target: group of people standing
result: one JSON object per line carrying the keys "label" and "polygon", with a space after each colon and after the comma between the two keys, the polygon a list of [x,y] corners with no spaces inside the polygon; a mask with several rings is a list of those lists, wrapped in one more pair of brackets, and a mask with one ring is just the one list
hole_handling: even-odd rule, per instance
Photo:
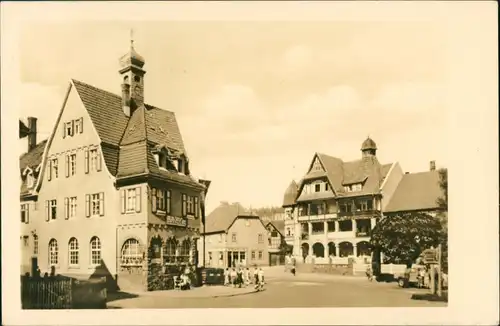
{"label": "group of people standing", "polygon": [[247,266],[246,268],[240,267],[237,269],[233,267],[232,269],[226,268],[224,272],[224,285],[227,286],[239,287],[240,288],[243,286],[248,286],[252,283],[254,284],[256,289],[261,289],[264,285],[264,271],[256,266],[255,265],[253,272],[253,278],[250,276],[252,275],[250,270]]}

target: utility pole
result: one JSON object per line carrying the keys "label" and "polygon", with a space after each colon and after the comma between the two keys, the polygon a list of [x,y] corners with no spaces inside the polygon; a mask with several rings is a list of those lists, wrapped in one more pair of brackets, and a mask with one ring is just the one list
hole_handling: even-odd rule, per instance
{"label": "utility pole", "polygon": [[438,246],[438,250],[437,254],[438,258],[438,276],[437,293],[440,298],[442,295],[442,244],[439,244]]}

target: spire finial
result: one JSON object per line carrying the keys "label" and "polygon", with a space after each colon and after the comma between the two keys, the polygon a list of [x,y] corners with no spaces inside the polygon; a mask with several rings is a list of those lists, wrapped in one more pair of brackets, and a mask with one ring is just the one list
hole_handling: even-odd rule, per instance
{"label": "spire finial", "polygon": [[135,47],[134,46],[134,31],[132,27],[130,31],[130,36],[131,48]]}

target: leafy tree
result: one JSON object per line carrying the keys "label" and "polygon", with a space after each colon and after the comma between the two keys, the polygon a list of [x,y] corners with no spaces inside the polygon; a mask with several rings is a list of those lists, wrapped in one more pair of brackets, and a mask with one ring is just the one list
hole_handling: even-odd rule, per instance
{"label": "leafy tree", "polygon": [[372,232],[370,243],[372,249],[377,249],[384,253],[385,259],[384,263],[406,264],[409,266],[418,258],[422,251],[432,246],[436,247],[441,240],[443,234],[440,221],[430,215],[423,213],[406,213],[393,216],[387,216],[377,223]]}

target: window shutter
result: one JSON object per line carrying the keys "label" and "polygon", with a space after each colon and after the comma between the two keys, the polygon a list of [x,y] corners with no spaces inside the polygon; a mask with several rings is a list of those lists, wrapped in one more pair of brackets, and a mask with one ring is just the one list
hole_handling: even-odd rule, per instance
{"label": "window shutter", "polygon": [[69,155],[66,155],[65,158],[65,163],[66,177],[69,177]]}
{"label": "window shutter", "polygon": [[99,200],[100,204],[99,207],[100,213],[99,211],[100,216],[104,216],[104,192],[101,192],[99,195]]}
{"label": "window shutter", "polygon": [[171,192],[170,190],[166,190],[165,193],[165,202],[166,200],[165,207],[166,213],[169,214],[171,213]]}
{"label": "window shutter", "polygon": [[151,193],[152,191],[151,201],[152,199],[151,205],[152,203],[152,211],[154,214],[157,210],[157,197],[156,192],[157,192],[156,188],[152,188]]}
{"label": "window shutter", "polygon": [[71,136],[74,136],[75,132],[75,120],[72,120],[71,123]]}
{"label": "window shutter", "polygon": [[65,210],[64,208],[65,215],[65,219],[68,219],[69,217],[69,198],[67,197],[64,198],[64,202]]}
{"label": "window shutter", "polygon": [[80,133],[83,133],[83,118],[84,117],[80,118],[79,123],[80,121]]}
{"label": "window shutter", "polygon": [[120,193],[121,191],[121,213],[124,214],[126,210],[125,202],[126,204],[125,197],[125,190],[121,190]]}
{"label": "window shutter", "polygon": [[53,161],[51,160],[49,160],[48,171],[47,176],[48,174],[48,181],[51,181],[52,177],[52,167]]}
{"label": "window shutter", "polygon": [[186,209],[187,207],[186,194],[182,194],[182,215],[184,218],[187,214],[187,209]]}
{"label": "window shutter", "polygon": [[97,171],[101,171],[102,162],[101,153],[99,150],[100,149],[96,149],[97,154],[97,158],[95,159],[97,159],[96,163]]}
{"label": "window shutter", "polygon": [[84,155],[85,159],[84,166],[85,164],[84,170],[85,168],[85,173],[88,174],[89,172],[89,149],[87,149],[89,148],[85,149],[85,153]]}
{"label": "window shutter", "polygon": [[45,209],[46,221],[49,221],[50,217],[49,212],[50,208],[49,206],[49,202],[47,199],[45,202]]}
{"label": "window shutter", "polygon": [[86,199],[85,210],[86,217],[90,217],[90,196],[91,195],[87,194],[85,196]]}
{"label": "window shutter", "polygon": [[198,218],[199,216],[199,199],[198,197],[194,197],[194,210],[195,218]]}
{"label": "window shutter", "polygon": [[63,140],[66,136],[66,123],[64,123],[62,124]]}
{"label": "window shutter", "polygon": [[141,212],[141,187],[137,187],[136,189],[136,193],[135,194],[136,196],[135,201],[136,199],[135,208],[137,213]]}

